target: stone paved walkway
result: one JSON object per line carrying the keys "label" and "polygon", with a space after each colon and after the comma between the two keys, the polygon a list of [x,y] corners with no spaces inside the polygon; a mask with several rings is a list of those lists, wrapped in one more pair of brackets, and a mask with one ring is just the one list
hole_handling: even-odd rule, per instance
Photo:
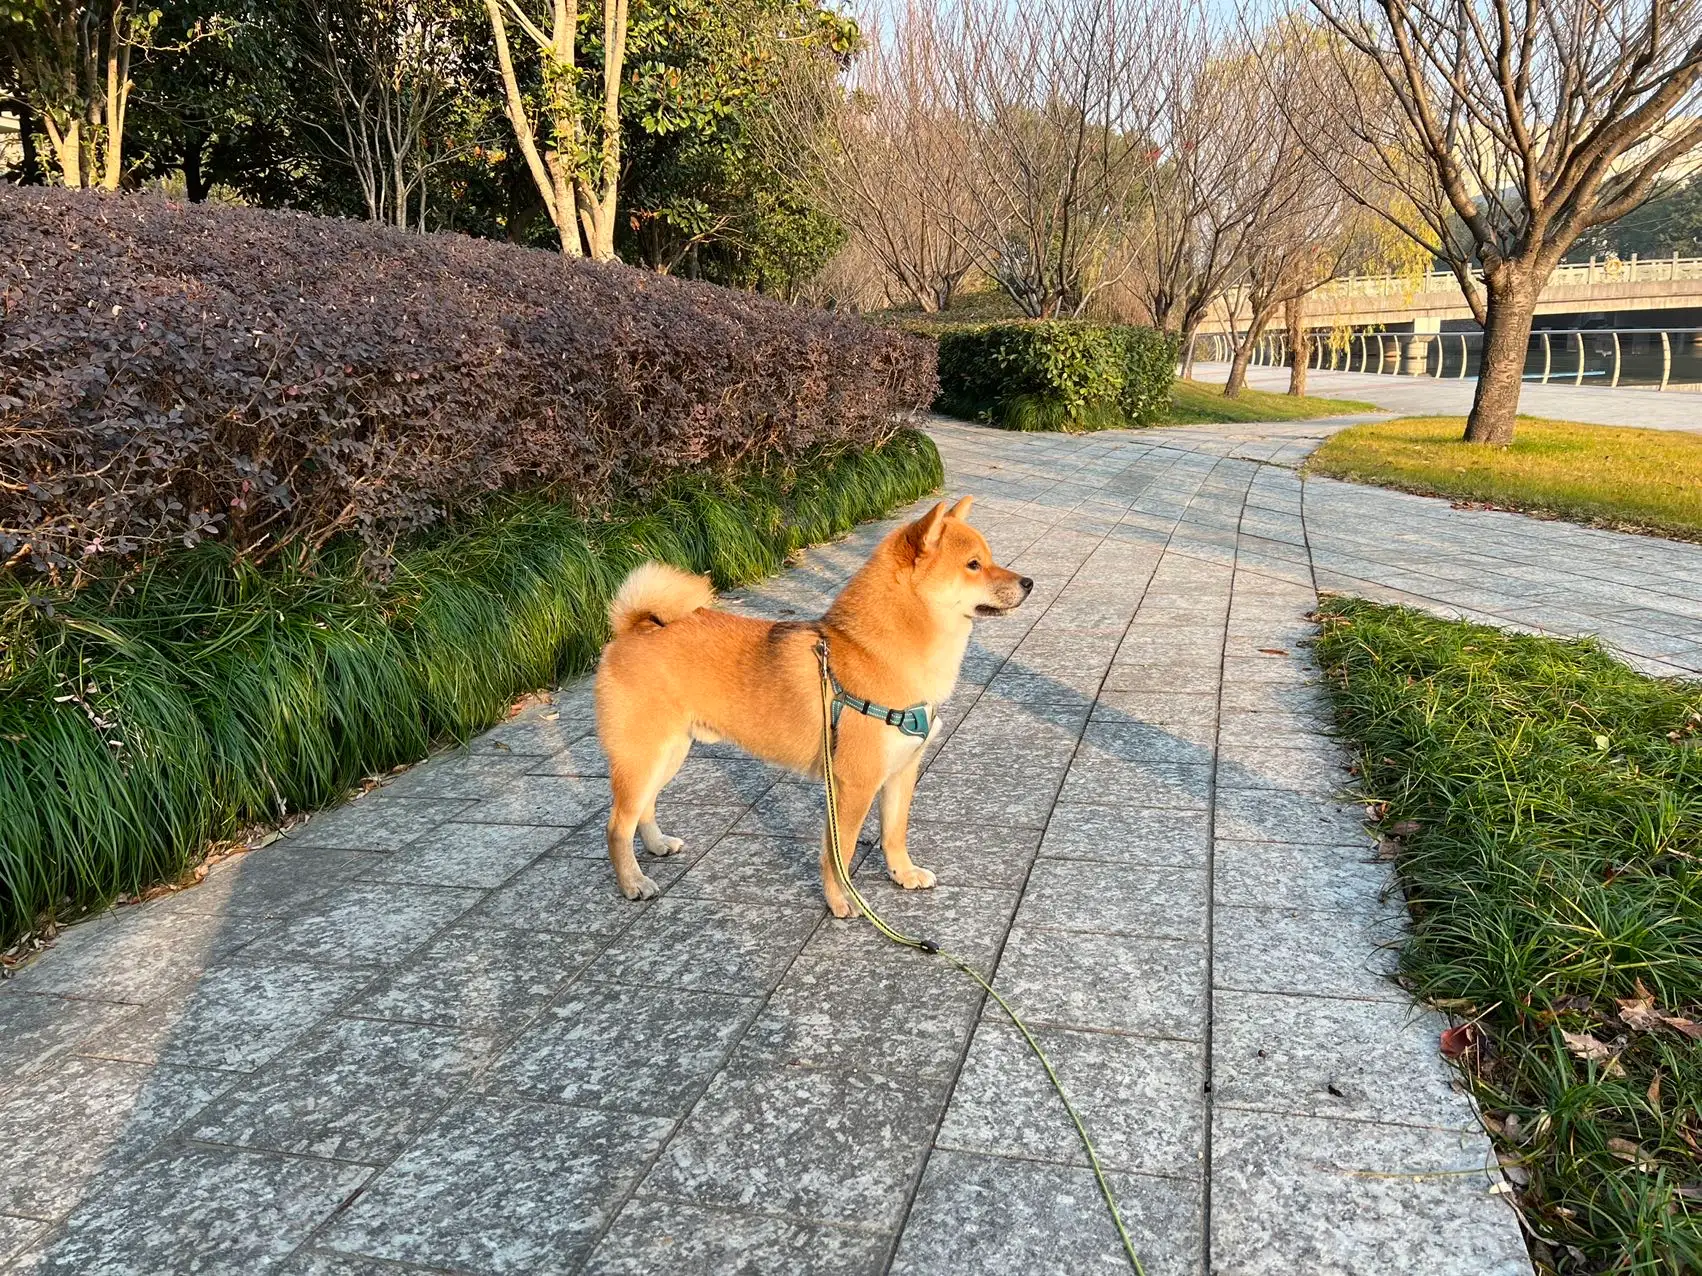
{"label": "stone paved walkway", "polygon": [[[0,989],[0,1269],[12,1273],[788,1272],[1115,1273],[1125,1269],[1079,1148],[1033,1060],[961,975],[825,914],[816,880],[817,790],[718,748],[701,748],[663,798],[662,815],[690,852],[647,868],[667,889],[648,905],[619,898],[601,847],[606,790],[584,683],[539,708],[214,872],[201,887],[82,926]],[[1315,585],[1367,583],[1530,623],[1523,605],[1614,624],[1616,638],[1694,668],[1702,549],[1513,519],[1298,477],[1290,467],[1329,427],[1302,425],[1064,437],[938,425],[953,493],[970,491],[996,552],[1038,582],[1024,609],[981,627],[917,797],[911,848],[941,881],[932,893],[899,893],[872,863],[859,868],[878,908],[980,962],[1035,1025],[1095,1135],[1150,1273],[1527,1274],[1516,1220],[1493,1190],[1491,1150],[1437,1055],[1438,1023],[1387,980],[1403,911],[1359,824],[1306,647]],[[884,528],[824,548],[737,605],[772,615],[815,614]]]}

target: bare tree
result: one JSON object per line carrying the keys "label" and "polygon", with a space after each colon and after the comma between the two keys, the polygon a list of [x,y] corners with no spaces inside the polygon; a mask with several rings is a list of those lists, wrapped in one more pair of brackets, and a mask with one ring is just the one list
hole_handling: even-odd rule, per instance
{"label": "bare tree", "polygon": [[1236,311],[1246,314],[1246,327],[1233,333],[1233,360],[1223,393],[1231,398],[1241,393],[1252,353],[1279,312],[1285,314],[1292,339],[1305,346],[1304,330],[1298,324],[1304,298],[1323,284],[1375,258],[1379,246],[1375,222],[1357,200],[1350,198],[1328,175],[1358,143],[1347,130],[1331,133],[1318,127],[1314,103],[1330,92],[1335,66],[1316,27],[1284,19],[1250,40],[1247,54],[1227,59],[1220,77],[1231,86],[1232,116],[1252,124],[1236,172],[1226,179],[1221,202],[1237,218]]}
{"label": "bare tree", "polygon": [[[1169,37],[1166,6],[1130,0],[957,0],[940,26],[941,97],[944,110],[965,130],[967,159],[966,216],[954,217],[954,234],[1027,315],[1082,314],[1097,291],[1117,281],[1118,274],[1105,268],[1115,249],[1141,233],[1140,190],[1153,168],[1152,134],[1158,99],[1152,67]],[[1122,252],[1123,270],[1133,265],[1135,254]]]}
{"label": "bare tree", "polygon": [[1259,212],[1257,185],[1246,182],[1247,158],[1271,123],[1261,98],[1265,87],[1249,71],[1245,49],[1233,34],[1216,29],[1209,7],[1198,0],[1183,0],[1158,76],[1162,105],[1155,124],[1156,159],[1142,195],[1148,221],[1140,267],[1131,278],[1153,325],[1180,336],[1186,375],[1195,333],[1209,310],[1243,264],[1242,242]]}
{"label": "bare tree", "polygon": [[438,145],[443,117],[449,107],[458,48],[451,27],[453,14],[445,0],[308,0],[300,5],[299,19],[307,29],[307,55],[324,77],[337,107],[339,128],[324,130],[330,145],[353,170],[371,219],[406,229],[411,223],[423,232],[426,226],[429,171],[454,157]]}
{"label": "bare tree", "polygon": [[1395,188],[1405,205],[1376,208],[1405,234],[1451,267],[1484,333],[1483,363],[1465,433],[1468,441],[1504,444],[1512,439],[1535,303],[1547,276],[1581,234],[1636,209],[1675,162],[1702,143],[1702,7],[1692,0],[1307,0],[1337,39],[1329,44],[1337,68],[1330,126],[1354,133],[1365,145],[1348,150],[1331,170],[1349,196],[1363,200],[1367,189]]}
{"label": "bare tree", "polygon": [[[579,23],[578,0],[549,0],[550,16],[535,20],[521,0],[484,0],[496,47],[508,118],[546,210],[556,228],[563,254],[613,259],[620,166],[619,90],[624,69],[628,24],[628,0],[603,0],[603,17],[600,103],[593,114],[581,94],[575,48]],[[532,41],[539,58],[542,82],[541,103],[535,120],[515,65],[509,39],[509,19]]]}
{"label": "bare tree", "polygon": [[850,310],[858,313],[894,305],[898,299],[894,296],[895,280],[884,263],[876,258],[860,238],[854,235],[849,237],[844,247],[820,270],[801,283],[797,300],[817,307]]}
{"label": "bare tree", "polygon": [[844,225],[863,254],[877,262],[904,296],[928,313],[944,310],[974,263],[972,251],[957,229],[974,215],[968,193],[969,161],[966,132],[943,91],[938,9],[926,0],[907,0],[900,9],[871,11],[861,24],[870,35],[843,81],[805,65],[784,78],[770,105],[773,127],[763,140],[765,155],[775,168],[810,190],[813,202]]}

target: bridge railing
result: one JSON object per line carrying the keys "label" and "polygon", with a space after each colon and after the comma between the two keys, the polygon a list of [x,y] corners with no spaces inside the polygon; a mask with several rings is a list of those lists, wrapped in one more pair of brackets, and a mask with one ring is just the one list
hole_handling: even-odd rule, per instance
{"label": "bridge railing", "polygon": [[[1623,328],[1619,329],[1541,329],[1533,331],[1527,345],[1523,376],[1530,383],[1667,390],[1702,391],[1702,328]],[[1453,379],[1476,378],[1482,362],[1483,333],[1459,332],[1434,334],[1357,332],[1340,342],[1331,342],[1325,334],[1313,334],[1307,365],[1314,370]],[[1260,338],[1250,359],[1253,366],[1288,366],[1287,334],[1275,331]],[[1205,333],[1196,339],[1195,358],[1226,363],[1234,353],[1229,337]]]}
{"label": "bridge railing", "polygon": [[[1681,256],[1675,252],[1672,256],[1644,257],[1635,254],[1623,259],[1613,255],[1593,256],[1583,262],[1563,263],[1554,269],[1545,287],[1549,288],[1611,283],[1702,281],[1702,256]],[[1435,292],[1459,292],[1459,283],[1452,271],[1439,271],[1417,276],[1405,275],[1346,276],[1320,288],[1318,296],[1410,297]]]}

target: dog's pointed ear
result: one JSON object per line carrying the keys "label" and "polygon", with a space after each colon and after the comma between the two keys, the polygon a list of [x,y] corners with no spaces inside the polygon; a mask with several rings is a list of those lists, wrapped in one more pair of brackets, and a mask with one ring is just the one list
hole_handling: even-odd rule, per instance
{"label": "dog's pointed ear", "polygon": [[924,515],[907,527],[905,538],[917,556],[937,548],[943,531],[946,514],[945,503],[941,502],[935,505]]}
{"label": "dog's pointed ear", "polygon": [[975,499],[973,495],[965,495],[956,502],[948,512],[948,516],[961,520],[967,520],[973,503]]}

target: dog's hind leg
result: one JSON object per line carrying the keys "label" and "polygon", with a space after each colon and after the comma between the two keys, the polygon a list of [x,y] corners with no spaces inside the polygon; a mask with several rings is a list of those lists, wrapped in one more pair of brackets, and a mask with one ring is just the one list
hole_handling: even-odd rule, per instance
{"label": "dog's hind leg", "polygon": [[610,757],[610,778],[613,803],[607,830],[608,853],[620,888],[628,899],[650,899],[659,893],[659,887],[638,866],[632,841],[642,821],[647,821],[654,827],[654,806],[656,794],[680,764],[670,741],[641,761]]}
{"label": "dog's hind leg", "polygon": [[679,853],[686,846],[682,839],[664,834],[659,828],[656,817],[656,797],[678,772],[690,751],[693,738],[688,734],[682,736],[671,746],[662,766],[659,779],[639,820],[638,831],[646,851],[654,856],[667,856]]}
{"label": "dog's hind leg", "polygon": [[935,875],[930,871],[915,865],[908,854],[907,837],[909,815],[923,752],[918,746],[912,759],[886,780],[880,792],[881,842],[889,878],[904,889],[927,889],[935,885]]}

